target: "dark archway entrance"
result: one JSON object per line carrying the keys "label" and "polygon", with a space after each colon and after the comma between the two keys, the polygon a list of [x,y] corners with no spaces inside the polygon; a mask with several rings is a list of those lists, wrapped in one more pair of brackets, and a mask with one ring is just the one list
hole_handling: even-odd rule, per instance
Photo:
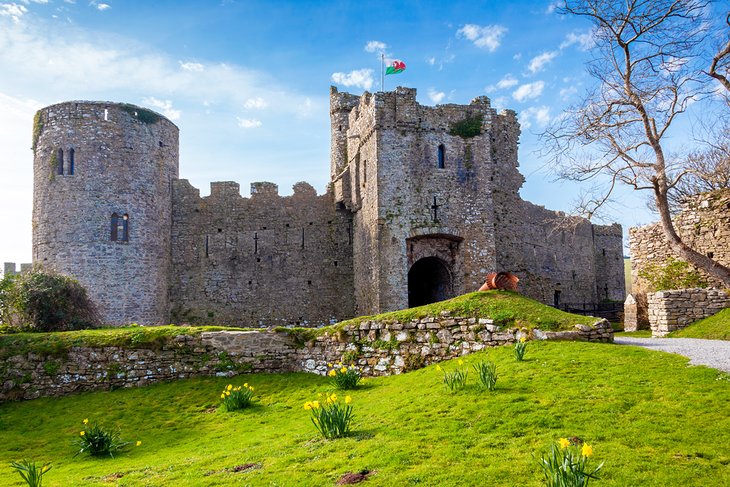
{"label": "dark archway entrance", "polygon": [[425,257],[415,262],[408,273],[408,307],[414,307],[445,300],[453,297],[453,284],[450,270],[444,261],[436,257]]}

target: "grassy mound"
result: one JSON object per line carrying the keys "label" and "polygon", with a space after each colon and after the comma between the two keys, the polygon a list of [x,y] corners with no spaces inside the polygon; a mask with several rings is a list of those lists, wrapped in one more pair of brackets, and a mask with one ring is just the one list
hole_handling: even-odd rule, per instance
{"label": "grassy mound", "polygon": [[438,316],[443,311],[449,311],[451,316],[455,316],[493,319],[497,325],[508,327],[516,326],[530,329],[535,328],[552,331],[573,329],[576,324],[591,324],[599,319],[597,318],[568,313],[549,306],[514,292],[493,290],[469,293],[448,300],[413,308],[371,316],[364,316],[342,322],[334,326],[339,327],[349,325],[357,325],[363,321],[368,320],[405,322],[430,316]]}
{"label": "grassy mound", "polygon": [[171,325],[167,326],[147,327],[137,326],[106,328],[61,332],[31,333],[16,333],[0,335],[0,359],[29,352],[56,357],[65,356],[72,347],[77,346],[92,347],[121,346],[143,348],[157,348],[169,338],[179,335],[192,335],[199,334],[205,331],[214,331],[230,329],[243,330],[238,328],[208,326],[200,327],[182,327]]}
{"label": "grassy mound", "polygon": [[684,329],[672,332],[667,336],[678,338],[694,338],[724,340],[730,340],[730,308],[726,308],[711,316],[695,322]]}
{"label": "grassy mound", "polygon": [[[594,464],[605,461],[598,486],[730,485],[730,415],[721,413],[730,400],[730,376],[705,367],[688,367],[686,358],[633,347],[579,342],[529,342],[524,362],[514,361],[511,347],[502,347],[464,357],[466,367],[487,357],[496,363],[499,379],[494,393],[478,389],[471,369],[468,387],[454,394],[444,390],[441,373],[431,367],[398,376],[370,379],[350,393],[355,416],[350,437],[329,441],[319,438],[302,404],[332,389],[327,378],[309,374],[247,375],[236,378],[199,378],[149,386],[0,405],[0,485],[19,485],[19,477],[8,468],[9,462],[25,458],[54,464],[45,479],[47,485],[194,486],[254,485],[331,486],[346,472],[375,471],[363,485],[380,486],[543,485],[535,457],[560,437],[578,436],[593,447]],[[133,443],[113,459],[97,459],[83,455],[74,457],[73,439],[79,436],[83,419],[120,429],[122,438]],[[228,382],[238,386],[246,382],[255,387],[255,407],[234,413],[219,412],[220,392]],[[450,371],[459,365],[453,361],[440,364]]]}

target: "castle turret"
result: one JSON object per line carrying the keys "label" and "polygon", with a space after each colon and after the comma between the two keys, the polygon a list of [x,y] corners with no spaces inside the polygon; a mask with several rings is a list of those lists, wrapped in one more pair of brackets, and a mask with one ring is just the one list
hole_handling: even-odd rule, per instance
{"label": "castle turret", "polygon": [[171,205],[172,180],[178,178],[178,127],[157,113],[134,105],[84,101],[62,103],[44,108],[36,114],[33,133],[34,167],[33,264],[77,278],[88,290],[105,324],[123,324],[136,321],[142,324],[158,324],[168,321],[168,295],[170,263]]}
{"label": "castle turret", "polygon": [[347,166],[348,162],[347,149],[347,134],[349,126],[349,118],[350,112],[359,104],[359,97],[348,93],[339,93],[336,87],[331,86],[330,91],[331,142],[331,179],[335,179]]}

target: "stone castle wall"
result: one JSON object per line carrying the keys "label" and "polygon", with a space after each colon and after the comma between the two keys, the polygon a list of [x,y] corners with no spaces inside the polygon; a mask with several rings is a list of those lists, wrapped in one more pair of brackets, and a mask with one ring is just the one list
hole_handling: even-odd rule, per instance
{"label": "stone castle wall", "polygon": [[[716,261],[726,266],[730,266],[730,189],[727,189],[701,195],[690,201],[674,219],[674,225],[678,234],[687,245],[699,252],[712,257]],[[634,285],[645,291],[648,287],[646,282],[639,276],[639,272],[649,263],[662,263],[670,257],[678,258],[669,249],[659,223],[629,229],[629,237],[632,267],[632,278]],[[722,284],[700,271],[712,286]]]}
{"label": "stone castle wall", "polygon": [[5,276],[12,275],[16,275],[27,271],[33,268],[31,263],[20,263],[20,269],[17,268],[16,263],[12,262],[4,262],[3,267],[3,275]]}
{"label": "stone castle wall", "polygon": [[[502,329],[491,320],[451,316],[446,312],[441,315],[424,318],[403,323],[366,321],[333,334],[321,336],[302,344],[295,333],[264,331],[240,331],[204,332],[198,335],[180,335],[169,339],[156,348],[88,347],[72,347],[66,356],[53,357],[29,353],[10,356],[0,370],[0,401],[30,399],[46,396],[59,396],[84,391],[106,390],[114,388],[142,386],[156,382],[200,376],[231,376],[242,373],[306,371],[325,375],[328,364],[341,361],[358,364],[366,377],[398,374],[489,347],[515,343],[524,332],[517,329]],[[609,323],[603,320],[591,325],[576,325],[575,331],[559,332],[532,331],[535,339],[579,340],[602,342],[613,342],[613,331]]]}
{"label": "stone castle wall", "polygon": [[[37,113],[34,132],[33,263],[42,267],[75,277],[86,288],[107,324],[161,324],[168,318],[168,278],[170,270],[170,226],[172,181],[178,177],[178,128],[162,116],[140,107],[102,102],[67,102],[42,109]],[[120,222],[127,214],[128,239],[124,241],[121,229],[116,241],[112,240],[112,216],[116,213]]]}
{"label": "stone castle wall", "polygon": [[198,191],[185,180],[176,180],[173,191],[171,305],[173,321],[181,323],[242,324],[246,326],[295,324],[305,326],[328,324],[353,316],[352,222],[348,211],[336,209],[331,193],[320,195],[307,183],[297,183],[292,196],[280,197],[275,184],[254,182],[250,199],[241,197],[238,184],[230,182],[212,183],[210,196],[201,199]]}
{"label": "stone castle wall", "polygon": [[[688,202],[680,213],[675,216],[674,223],[677,233],[688,246],[726,266],[730,266],[730,188],[700,195]],[[634,292],[638,306],[638,322],[636,326],[640,328],[649,328],[645,296],[650,285],[638,275],[649,264],[662,264],[670,257],[678,259],[669,248],[659,223],[650,225],[629,229],[629,238]],[[702,271],[697,270],[711,286],[722,287],[721,283]]]}
{"label": "stone castle wall", "polygon": [[648,317],[653,336],[661,337],[673,331],[681,329],[696,321],[712,315],[727,307],[730,307],[730,293],[721,289],[713,289],[694,288],[678,290],[664,291],[653,293],[647,293]]}

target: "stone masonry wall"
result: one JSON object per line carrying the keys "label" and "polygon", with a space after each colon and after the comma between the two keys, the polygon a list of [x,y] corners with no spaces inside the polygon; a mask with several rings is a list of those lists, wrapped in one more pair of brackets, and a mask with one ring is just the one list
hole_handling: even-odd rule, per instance
{"label": "stone masonry wall", "polygon": [[[0,371],[0,401],[30,399],[46,396],[60,396],[82,391],[108,390],[113,388],[141,386],[157,382],[200,376],[231,376],[242,373],[307,371],[324,375],[327,370],[327,363],[342,361],[359,364],[367,377],[396,374],[493,346],[515,343],[525,332],[517,329],[502,329],[491,320],[450,316],[445,312],[437,317],[429,317],[404,323],[389,323],[366,321],[333,334],[320,336],[304,344],[299,342],[296,332],[252,331],[203,332],[199,335],[177,335],[157,349],[108,347],[99,348],[73,347],[66,356],[52,357],[30,353],[8,357]],[[600,342],[613,342],[613,331],[608,321],[602,320],[591,325],[576,325],[575,331],[559,332],[532,331],[534,339],[581,340]]]}
{"label": "stone masonry wall", "polygon": [[670,332],[684,328],[693,322],[712,315],[727,307],[730,307],[730,293],[721,289],[713,289],[694,288],[680,290],[662,291],[654,293],[647,293],[648,315],[652,336],[664,336]]}
{"label": "stone masonry wall", "polygon": [[281,197],[273,183],[252,183],[250,199],[241,197],[238,184],[231,182],[212,182],[210,196],[201,198],[198,190],[190,185],[187,180],[174,181],[172,229],[172,268],[170,302],[174,322],[204,324],[234,324],[246,326],[313,325],[330,324],[354,316],[352,252],[352,225],[349,211],[336,210],[331,193],[320,195],[307,183],[295,184],[293,196]]}
{"label": "stone masonry wall", "polygon": [[[684,242],[697,251],[709,256],[725,266],[730,266],[730,189],[726,189],[699,195],[685,205],[682,212],[675,216],[674,223],[677,232]],[[629,229],[629,237],[632,271],[633,290],[638,306],[638,328],[647,328],[649,324],[646,320],[645,294],[650,290],[648,284],[638,274],[650,263],[665,263],[669,257],[677,258],[669,248],[659,223],[649,225]],[[721,287],[721,283],[703,272],[699,271],[711,286]]]}
{"label": "stone masonry wall", "polygon": [[[107,325],[120,325],[135,322],[143,324],[168,324],[168,282],[170,270],[170,225],[172,181],[178,177],[178,128],[166,118],[149,110],[131,105],[103,102],[68,102],[46,107],[37,113],[34,131],[33,264],[76,278],[86,289]],[[128,239],[112,240],[112,215],[116,213],[120,221],[127,214]]]}

